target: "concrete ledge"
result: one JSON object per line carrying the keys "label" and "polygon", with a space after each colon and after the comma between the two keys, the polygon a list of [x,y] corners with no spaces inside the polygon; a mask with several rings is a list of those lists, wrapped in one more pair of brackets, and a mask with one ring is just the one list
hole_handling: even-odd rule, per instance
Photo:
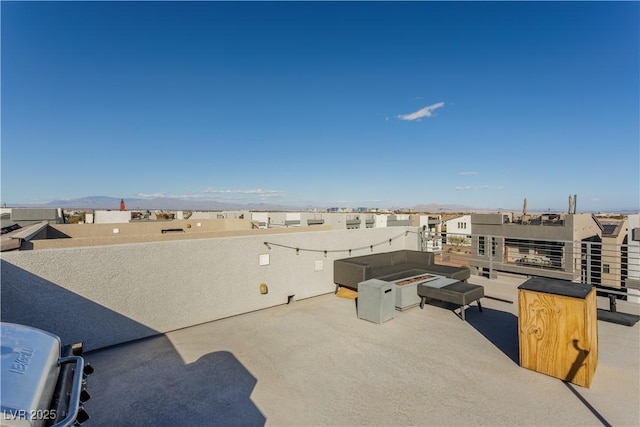
{"label": "concrete ledge", "polygon": [[49,223],[45,221],[40,223],[31,225],[32,226],[25,227],[15,233],[11,237],[15,239],[19,239],[28,241],[35,237],[38,234],[45,230],[49,227]]}

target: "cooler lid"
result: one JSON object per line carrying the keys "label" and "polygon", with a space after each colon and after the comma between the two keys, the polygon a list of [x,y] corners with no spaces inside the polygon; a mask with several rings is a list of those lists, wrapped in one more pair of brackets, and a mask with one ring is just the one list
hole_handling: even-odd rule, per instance
{"label": "cooler lid", "polygon": [[51,398],[59,370],[58,361],[60,354],[61,342],[59,338],[51,333],[27,326],[10,323],[0,322],[0,329],[1,391],[0,400],[3,417],[10,413],[25,411],[28,415],[32,410],[46,409]]}
{"label": "cooler lid", "polygon": [[518,289],[527,290],[564,296],[584,299],[592,289],[594,285],[581,283],[576,283],[569,281],[539,277],[535,277],[528,280],[518,287]]}

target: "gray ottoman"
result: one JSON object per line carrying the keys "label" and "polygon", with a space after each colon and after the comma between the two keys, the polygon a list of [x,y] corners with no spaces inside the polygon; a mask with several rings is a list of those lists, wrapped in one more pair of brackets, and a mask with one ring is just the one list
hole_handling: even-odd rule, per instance
{"label": "gray ottoman", "polygon": [[470,284],[460,281],[458,281],[444,286],[429,286],[429,282],[419,284],[417,290],[418,294],[421,298],[420,307],[423,308],[427,299],[434,299],[455,304],[461,306],[461,318],[465,321],[465,307],[476,300],[480,312],[482,312],[482,307],[480,302],[480,298],[484,297],[484,290],[483,286]]}

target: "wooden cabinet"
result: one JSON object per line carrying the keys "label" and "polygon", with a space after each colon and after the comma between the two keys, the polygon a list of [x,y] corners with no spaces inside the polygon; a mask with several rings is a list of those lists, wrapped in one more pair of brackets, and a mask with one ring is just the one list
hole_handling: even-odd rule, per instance
{"label": "wooden cabinet", "polygon": [[518,328],[520,365],[525,368],[561,379],[585,387],[589,388],[596,369],[598,358],[597,315],[596,294],[594,286],[567,281],[535,277],[519,286],[518,300],[519,306]]}

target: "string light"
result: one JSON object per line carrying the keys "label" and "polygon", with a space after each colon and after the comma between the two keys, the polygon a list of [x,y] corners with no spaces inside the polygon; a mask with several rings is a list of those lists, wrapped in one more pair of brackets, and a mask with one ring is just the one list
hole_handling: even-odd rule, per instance
{"label": "string light", "polygon": [[393,241],[402,237],[406,237],[409,232],[403,232],[403,233],[383,241],[365,246],[355,248],[343,249],[319,249],[305,248],[295,247],[287,245],[270,242],[262,242],[268,249],[272,249],[273,246],[289,249],[295,250],[297,255],[299,255],[301,251],[323,253],[325,257],[328,256],[328,253],[334,253],[345,252],[351,255],[353,251],[363,250],[363,249],[369,248],[373,253],[374,247],[382,245],[387,244],[391,245]]}

